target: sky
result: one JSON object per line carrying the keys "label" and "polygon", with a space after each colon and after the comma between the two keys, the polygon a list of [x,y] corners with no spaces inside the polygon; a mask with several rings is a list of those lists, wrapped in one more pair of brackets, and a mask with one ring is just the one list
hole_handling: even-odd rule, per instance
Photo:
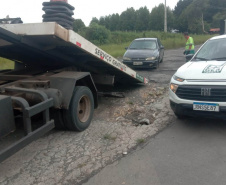
{"label": "sky", "polygon": [[[141,7],[145,6],[151,11],[154,7],[159,5],[161,3],[165,3],[165,0],[89,0],[91,1],[83,0],[68,0],[68,3],[75,7],[73,18],[80,19],[84,22],[86,26],[88,26],[93,17],[100,18],[101,16],[105,16],[110,15],[116,13],[120,14],[128,8],[133,7],[136,11]],[[42,22],[42,15],[45,13],[42,9],[42,3],[51,1],[49,0],[1,0],[0,13],[0,18],[5,18],[8,14],[10,18],[20,17],[24,23],[37,23]],[[167,5],[173,10],[179,0],[166,0]]]}

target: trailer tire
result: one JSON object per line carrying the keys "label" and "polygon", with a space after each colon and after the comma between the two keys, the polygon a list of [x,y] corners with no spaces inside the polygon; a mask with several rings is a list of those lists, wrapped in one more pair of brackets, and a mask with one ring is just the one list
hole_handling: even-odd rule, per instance
{"label": "trailer tire", "polygon": [[94,100],[93,95],[91,91],[88,87],[82,86],[76,86],[70,103],[69,108],[68,110],[64,110],[63,114],[64,122],[67,128],[72,131],[83,131],[87,128],[88,128],[91,122],[93,116],[94,106]]}

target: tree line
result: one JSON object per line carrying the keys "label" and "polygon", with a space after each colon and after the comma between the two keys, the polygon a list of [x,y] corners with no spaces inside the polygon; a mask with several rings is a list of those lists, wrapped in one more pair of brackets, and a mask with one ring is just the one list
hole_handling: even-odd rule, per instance
{"label": "tree line", "polygon": [[174,13],[175,21],[175,25],[179,30],[184,31],[188,31],[194,33],[206,33],[211,28],[219,28],[220,26],[220,22],[226,19],[226,1],[224,0],[179,0],[173,12]]}
{"label": "tree line", "polygon": [[[74,25],[74,31],[78,32],[82,32],[85,37],[88,38],[93,37],[91,40],[99,34],[107,35],[111,32],[118,31],[133,31],[137,32],[146,31],[164,31],[164,4],[160,4],[149,11],[147,7],[142,7],[137,10],[133,8],[129,8],[120,14],[114,14],[100,17],[99,19],[94,17],[87,28],[81,19],[75,20]],[[210,28],[220,28],[220,21],[226,19],[226,0],[179,0],[176,5],[174,9],[167,7],[167,22],[168,32],[172,29],[177,29],[181,32],[187,32],[199,34],[208,32]],[[93,30],[94,31],[99,32],[93,35]]]}
{"label": "tree line", "polygon": [[[98,19],[99,18],[94,17],[91,21],[89,27],[93,25],[93,24],[97,24],[103,26],[107,29],[111,31],[145,31],[150,30],[161,31],[163,30],[164,20],[164,4],[160,4],[159,6],[154,8],[151,12],[148,10],[146,6],[141,8],[137,10],[131,7],[124,11],[119,15],[118,13],[106,16],[103,16]],[[173,14],[172,10],[168,7],[167,6],[168,21],[168,25],[169,27],[173,27]],[[80,30],[85,27],[85,26],[81,19],[75,21],[74,27],[75,31],[76,31]]]}

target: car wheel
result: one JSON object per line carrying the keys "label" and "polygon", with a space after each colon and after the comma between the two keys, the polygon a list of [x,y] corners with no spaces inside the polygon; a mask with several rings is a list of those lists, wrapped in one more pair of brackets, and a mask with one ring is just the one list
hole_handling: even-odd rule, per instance
{"label": "car wheel", "polygon": [[94,100],[93,95],[90,89],[84,86],[76,86],[74,90],[74,93],[71,100],[70,105],[68,110],[64,110],[63,115],[65,125],[69,130],[74,131],[82,131],[89,127],[90,124],[92,119],[94,108]]}

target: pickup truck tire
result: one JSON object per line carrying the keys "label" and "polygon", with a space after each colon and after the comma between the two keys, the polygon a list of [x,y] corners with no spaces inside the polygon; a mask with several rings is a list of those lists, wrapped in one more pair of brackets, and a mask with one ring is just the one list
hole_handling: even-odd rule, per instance
{"label": "pickup truck tire", "polygon": [[94,100],[93,95],[91,91],[88,87],[82,86],[76,86],[69,106],[69,109],[63,111],[63,116],[65,125],[69,130],[74,131],[83,131],[87,128],[88,128],[91,122],[93,116],[94,106]]}
{"label": "pickup truck tire", "polygon": [[182,115],[181,112],[175,111],[174,113],[178,119],[184,119],[186,117],[183,113]]}

